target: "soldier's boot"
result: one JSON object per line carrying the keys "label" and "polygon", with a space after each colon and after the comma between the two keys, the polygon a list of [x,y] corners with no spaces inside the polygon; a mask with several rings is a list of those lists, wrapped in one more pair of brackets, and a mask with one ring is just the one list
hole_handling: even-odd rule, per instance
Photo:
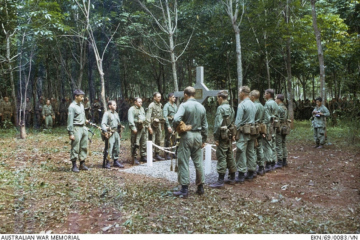
{"label": "soldier's boot", "polygon": [[276,169],[280,168],[280,170],[283,166],[283,161],[280,159],[277,160],[279,161],[275,164],[274,169]]}
{"label": "soldier's boot", "polygon": [[260,166],[258,170],[257,169],[257,174],[261,176],[264,176],[265,174],[264,166]]}
{"label": "soldier's boot", "polygon": [[136,157],[133,157],[133,159],[132,164],[135,165],[140,165],[140,164]]}
{"label": "soldier's boot", "polygon": [[256,178],[257,176],[257,170],[253,171],[253,178]]}
{"label": "soldier's boot", "polygon": [[314,148],[318,148],[319,146],[319,144],[317,142],[315,146],[312,147]]}
{"label": "soldier's boot", "polygon": [[287,158],[283,158],[283,167],[288,167],[287,160]]}
{"label": "soldier's boot", "polygon": [[154,157],[154,159],[159,161],[166,160],[158,155],[160,154],[158,153],[156,153]]}
{"label": "soldier's boot", "polygon": [[271,162],[266,162],[265,170],[266,174],[267,172],[271,172],[272,170],[271,166]]}
{"label": "soldier's boot", "polygon": [[79,173],[79,170],[76,165],[76,160],[72,161],[72,171],[76,173]]}
{"label": "soldier's boot", "polygon": [[272,170],[275,170],[275,165],[276,163],[275,162],[271,162],[271,166]]}
{"label": "soldier's boot", "polygon": [[316,148],[318,149],[322,149],[323,147],[323,145],[320,145]]}
{"label": "soldier's boot", "polygon": [[245,180],[250,181],[252,181],[254,177],[254,171],[248,171],[245,177]]}
{"label": "soldier's boot", "polygon": [[145,156],[141,156],[140,161],[141,162],[147,162],[147,157]]}
{"label": "soldier's boot", "polygon": [[235,172],[229,174],[229,178],[223,182],[226,184],[235,185],[236,184],[235,177]]}
{"label": "soldier's boot", "polygon": [[85,161],[81,161],[80,164],[79,170],[88,170],[88,167],[85,166]]}
{"label": "soldier's boot", "polygon": [[106,160],[105,168],[108,169],[110,169],[111,168],[110,161]]}
{"label": "soldier's boot", "polygon": [[167,153],[165,157],[165,160],[171,160],[171,158],[169,154]]}
{"label": "soldier's boot", "polygon": [[224,178],[225,174],[223,174],[219,173],[218,181],[213,184],[210,185],[211,188],[224,188]]}
{"label": "soldier's boot", "polygon": [[235,181],[237,182],[235,183],[238,183],[243,184],[245,180],[245,173],[241,172],[240,173],[239,171],[238,176]]}
{"label": "soldier's boot", "polygon": [[188,186],[186,185],[182,185],[182,186],[181,190],[177,191],[178,192],[173,192],[173,195],[178,197],[181,196],[184,198],[187,198],[188,196]]}
{"label": "soldier's boot", "polygon": [[117,159],[114,159],[113,167],[124,168],[124,164],[123,166],[121,163],[119,163]]}
{"label": "soldier's boot", "polygon": [[197,186],[197,191],[195,192],[199,195],[203,195],[204,193],[204,189],[203,184],[201,184]]}

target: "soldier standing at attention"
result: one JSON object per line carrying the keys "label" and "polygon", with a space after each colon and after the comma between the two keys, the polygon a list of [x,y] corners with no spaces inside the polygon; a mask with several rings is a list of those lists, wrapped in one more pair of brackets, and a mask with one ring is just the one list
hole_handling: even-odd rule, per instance
{"label": "soldier standing at attention", "polygon": [[[149,128],[148,126],[149,133],[149,137],[156,145],[160,146],[161,137],[162,129],[163,128],[162,123],[165,122],[164,119],[162,112],[162,104],[160,103],[161,99],[161,95],[158,91],[153,94],[153,100],[154,100],[149,106],[148,110],[146,114],[146,119],[149,124],[150,122]],[[159,151],[160,151],[156,146],[154,151],[155,153],[154,160],[163,160],[165,159],[159,156]]]}
{"label": "soldier standing at attention", "polygon": [[269,116],[269,119],[265,119],[265,124],[267,125],[268,133],[266,137],[268,142],[263,145],[265,161],[266,161],[265,172],[269,172],[269,171],[273,170],[276,160],[277,162],[276,149],[276,134],[275,132],[276,130],[274,126],[275,121],[278,121],[278,106],[274,100],[274,90],[272,89],[267,89],[264,94],[264,98],[267,100],[265,104],[265,110]]}
{"label": "soldier standing at attention", "polygon": [[[168,96],[168,103],[166,103],[163,109],[163,115],[165,119],[166,128],[165,131],[165,147],[168,147],[176,145],[175,144],[176,139],[172,139],[173,143],[172,144],[174,145],[171,145],[171,137],[175,136],[173,134],[173,128],[172,130],[174,116],[177,111],[177,106],[175,103],[175,97],[173,93],[169,93]],[[166,153],[166,155],[165,159],[167,160],[171,160],[169,153]],[[174,156],[173,156],[174,158],[176,157]]]}
{"label": "soldier standing at attention", "polygon": [[[105,133],[105,137],[109,139],[108,142],[109,146],[108,149],[108,153],[110,157],[114,161],[113,166],[114,167],[124,168],[124,166],[120,163],[118,161],[120,150],[120,136],[117,130],[119,125],[121,124],[120,119],[117,112],[116,113],[116,108],[117,106],[115,101],[109,101],[108,104],[108,111],[104,113],[101,124],[102,131]],[[106,160],[106,164],[105,168],[111,169],[110,168],[110,162]],[[113,129],[114,131],[110,137],[107,128],[109,127],[112,131]]]}
{"label": "soldier standing at attention", "polygon": [[10,101],[9,103],[9,99],[8,97],[4,97],[4,101],[1,105],[0,113],[2,117],[2,121],[8,120],[6,121],[11,121],[11,117],[13,116],[13,107],[11,103]]}
{"label": "soldier standing at attention", "polygon": [[255,120],[256,108],[253,102],[249,99],[250,89],[248,86],[242,86],[239,90],[239,97],[241,101],[239,105],[235,122],[235,126],[240,133],[239,139],[237,140],[236,147],[237,145],[236,154],[236,160],[238,175],[236,182],[240,183],[244,183],[245,179],[251,182],[254,177],[254,173],[256,170],[256,154],[254,150],[254,146],[255,140],[250,134],[245,132],[245,126],[249,127],[255,124]]}
{"label": "soldier standing at attention", "polygon": [[314,117],[314,119],[312,123],[314,130],[314,136],[316,144],[314,147],[315,148],[321,149],[325,143],[325,137],[326,117],[330,116],[329,110],[323,105],[322,104],[322,99],[323,98],[320,97],[316,98],[316,106],[312,113]]}
{"label": "soldier standing at attention", "polygon": [[55,118],[55,115],[51,105],[50,99],[47,99],[46,104],[47,105],[43,106],[42,111],[43,120],[45,120],[45,128],[47,129],[51,129],[53,125],[53,122]]}
{"label": "soldier standing at attention", "polygon": [[29,127],[31,123],[31,120],[32,116],[31,118],[33,111],[33,106],[29,98],[27,96],[26,100],[25,117],[25,122],[27,127]]}
{"label": "soldier standing at attention", "polygon": [[[269,116],[265,110],[264,106],[261,104],[259,100],[260,94],[258,90],[254,90],[250,92],[250,98],[251,100],[254,104],[256,108],[255,121],[256,124],[261,125],[259,124],[264,124],[265,120],[265,119],[269,120]],[[258,175],[263,176],[265,173],[265,161],[263,149],[263,145],[268,143],[264,143],[263,141],[267,141],[263,138],[265,137],[264,135],[260,133],[257,137],[257,141],[258,143],[257,147],[255,147],[256,156],[257,158],[256,162],[259,167],[258,171],[257,172]]]}
{"label": "soldier standing at attention", "polygon": [[[209,187],[216,188],[223,188],[225,183],[233,185],[235,184],[236,163],[233,155],[232,146],[232,140],[235,141],[235,136],[232,136],[230,140],[228,133],[229,127],[234,121],[235,114],[233,108],[229,105],[228,98],[228,93],[223,90],[218,92],[217,97],[217,101],[220,105],[217,109],[215,117],[214,126],[214,140],[217,147],[216,152],[216,156],[218,160],[217,165],[217,171],[219,175],[218,181]],[[230,179],[225,181],[224,182],[224,177],[228,168],[229,172]]]}
{"label": "soldier standing at attention", "polygon": [[181,185],[181,190],[173,193],[174,196],[182,196],[187,199],[188,193],[188,185],[190,184],[189,175],[189,157],[193,160],[196,171],[196,181],[197,189],[196,193],[200,195],[204,194],[203,184],[205,183],[205,178],[201,154],[202,154],[201,148],[204,147],[207,139],[208,127],[205,108],[195,100],[195,88],[188,86],[184,91],[184,102],[180,105],[177,113],[175,113],[173,127],[176,129],[182,125],[191,126],[191,130],[180,132],[180,141],[178,149],[178,180]]}
{"label": "soldier standing at attention", "polygon": [[[287,156],[286,139],[286,135],[282,134],[281,130],[279,129],[276,133],[276,142],[277,158],[278,160],[275,166],[275,169],[280,168],[287,166],[287,160],[286,162]],[[284,103],[283,104],[284,99],[284,95],[279,93],[276,97],[275,101],[278,105],[279,107],[278,114],[279,112],[279,117],[280,125],[282,125],[287,124],[287,120],[288,116],[287,109]]]}
{"label": "soldier standing at attention", "polygon": [[[71,148],[70,159],[72,162],[72,171],[77,173],[81,170],[89,170],[85,165],[85,160],[87,156],[88,140],[88,131],[85,125],[87,122],[85,115],[84,107],[82,103],[84,96],[84,92],[78,89],[73,92],[74,97],[74,101],[70,105],[68,109],[67,129],[69,134],[69,138],[71,141]],[[80,167],[77,169],[76,162],[78,158],[80,162]]]}
{"label": "soldier standing at attention", "polygon": [[147,162],[146,152],[147,130],[147,124],[144,110],[142,106],[142,99],[137,97],[134,100],[134,106],[131,107],[128,112],[128,117],[129,127],[131,130],[131,150],[133,165],[140,165],[136,157],[137,156],[136,149],[139,148],[139,152],[141,157],[140,162]]}

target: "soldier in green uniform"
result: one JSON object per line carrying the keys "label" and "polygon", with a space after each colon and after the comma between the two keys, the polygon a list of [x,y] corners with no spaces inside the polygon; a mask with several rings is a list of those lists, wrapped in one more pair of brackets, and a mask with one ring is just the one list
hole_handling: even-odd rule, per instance
{"label": "soldier in green uniform", "polygon": [[[149,132],[149,139],[151,139],[156,145],[160,146],[161,136],[163,125],[162,125],[165,121],[165,120],[162,113],[162,104],[160,103],[161,99],[161,95],[158,91],[153,94],[153,100],[154,100],[149,106],[148,110],[146,114],[146,119],[149,124],[150,122],[150,124],[148,128]],[[156,147],[155,146],[154,153],[155,151],[154,160],[164,160],[164,158],[160,157],[159,154],[160,149]]]}
{"label": "soldier in green uniform", "polygon": [[314,118],[313,122],[312,123],[314,130],[314,136],[316,144],[314,147],[315,148],[321,149],[325,143],[325,137],[326,117],[330,116],[329,110],[323,105],[322,104],[322,99],[323,98],[319,97],[315,100],[317,105],[315,108],[312,113]]}
{"label": "soldier in green uniform", "polygon": [[47,105],[43,106],[42,111],[43,120],[45,120],[45,128],[47,129],[51,129],[53,125],[53,122],[55,118],[55,116],[54,112],[52,108],[50,99],[47,99],[46,104]]}
{"label": "soldier in green uniform", "polygon": [[[168,96],[168,103],[165,104],[163,110],[163,115],[165,119],[165,123],[166,127],[165,132],[165,147],[167,147],[174,146],[175,144],[176,139],[174,139],[174,130],[173,127],[172,129],[174,116],[177,111],[177,106],[175,103],[175,99],[176,99],[173,93],[169,93]],[[167,160],[171,160],[169,153],[166,153],[166,155],[165,159]],[[171,140],[173,144],[172,146],[171,144]],[[172,141],[171,139],[173,137]]]}
{"label": "soldier in green uniform", "polygon": [[[233,154],[232,147],[232,143],[235,139],[235,136],[229,135],[231,125],[234,121],[235,114],[233,108],[229,105],[228,98],[228,93],[223,90],[218,92],[217,96],[217,100],[219,104],[216,112],[214,124],[214,140],[217,147],[216,151],[217,163],[217,171],[219,175],[218,181],[210,185],[210,187],[215,188],[223,188],[225,183],[233,185],[235,184],[236,163]],[[224,182],[224,177],[228,168],[230,178]]]}
{"label": "soldier in green uniform", "polygon": [[[287,156],[286,139],[286,135],[283,134],[280,129],[277,129],[276,134],[276,142],[277,160],[278,158],[276,165],[275,164],[275,169],[280,168],[287,166]],[[281,126],[287,124],[287,120],[288,116],[287,109],[284,103],[283,104],[284,99],[284,95],[279,93],[276,97],[275,101],[278,105],[279,109],[278,110],[280,124]]]}
{"label": "soldier in green uniform", "polygon": [[255,125],[255,120],[256,108],[254,104],[249,97],[250,92],[250,88],[246,86],[242,86],[239,90],[239,97],[241,101],[238,108],[235,124],[237,131],[240,131],[239,138],[236,144],[237,147],[236,152],[236,158],[237,170],[239,173],[236,182],[240,183],[244,183],[245,179],[251,182],[254,177],[254,173],[256,170],[256,157],[254,149],[255,138],[253,138],[250,134],[246,133],[245,127],[249,125]]}
{"label": "soldier in green uniform", "polygon": [[36,105],[35,110],[37,122],[37,126],[39,129],[42,125],[42,118],[43,120],[42,116],[43,100],[42,101],[41,97]]}
{"label": "soldier in green uniform", "polygon": [[205,183],[205,178],[201,154],[202,154],[201,148],[204,147],[207,139],[208,127],[205,108],[195,100],[195,88],[188,86],[184,91],[184,102],[180,105],[177,113],[175,114],[173,126],[175,130],[182,123],[191,126],[191,130],[179,133],[180,141],[177,153],[178,163],[178,180],[181,185],[181,190],[172,193],[175,196],[183,196],[185,199],[188,195],[188,185],[190,184],[189,175],[189,157],[193,160],[196,171],[196,181],[197,189],[196,193],[200,195],[204,194],[203,184]]}
{"label": "soldier in green uniform", "polygon": [[[74,97],[74,101],[70,105],[68,109],[67,128],[69,134],[69,138],[71,141],[71,148],[70,159],[72,162],[72,171],[77,173],[81,170],[89,170],[85,165],[85,160],[87,156],[88,149],[88,130],[85,126],[88,122],[85,117],[85,111],[82,102],[84,98],[84,92],[78,89],[73,92]],[[78,169],[76,163],[79,158],[80,163],[80,167]]]}
{"label": "soldier in green uniform", "polygon": [[68,109],[67,105],[66,100],[67,99],[63,98],[59,106],[60,123],[61,126],[64,126],[66,124],[67,120],[67,115]]}
{"label": "soldier in green uniform", "polygon": [[140,160],[142,162],[147,162],[146,152],[147,130],[148,125],[146,121],[145,112],[142,106],[142,99],[137,97],[134,100],[134,105],[128,111],[128,117],[129,127],[131,130],[131,150],[132,160],[134,165],[140,165],[136,157],[137,156],[136,149],[139,148],[139,152],[141,157]]}
{"label": "soldier in green uniform", "polygon": [[99,99],[95,99],[93,105],[93,121],[96,123],[98,123],[100,119],[101,104],[99,103]]}
{"label": "soldier in green uniform", "polygon": [[59,105],[56,99],[55,98],[51,98],[51,104],[54,114],[55,119],[54,117],[53,127],[54,126],[57,124],[58,117],[56,116],[59,116]]}
{"label": "soldier in green uniform", "polygon": [[267,100],[265,104],[265,110],[269,116],[269,119],[265,119],[265,124],[267,125],[268,133],[266,137],[267,143],[263,144],[264,155],[266,163],[265,170],[265,172],[270,172],[274,167],[277,160],[276,151],[276,128],[274,127],[275,121],[278,121],[278,106],[274,100],[274,90],[272,89],[267,89],[264,94],[264,98]]}
{"label": "soldier in green uniform", "polygon": [[[254,90],[250,92],[250,98],[251,100],[254,104],[256,108],[255,121],[255,123],[259,125],[264,123],[266,120],[269,121],[269,116],[263,105],[261,104],[259,100],[260,94],[258,90]],[[257,175],[263,176],[265,173],[265,168],[264,170],[265,165],[265,161],[263,147],[264,144],[267,144],[263,134],[259,134],[256,139],[258,144],[257,143],[257,147],[255,147],[256,155],[256,162],[259,167],[257,171]]]}
{"label": "soldier in green uniform", "polygon": [[[108,104],[108,111],[104,113],[101,124],[102,131],[105,133],[105,137],[108,138],[108,145],[109,143],[108,151],[109,157],[114,160],[113,166],[115,167],[124,168],[124,166],[120,163],[118,161],[120,150],[120,136],[117,130],[119,125],[121,125],[120,119],[118,114],[116,110],[117,105],[115,101],[109,101]],[[106,164],[105,168],[111,169],[110,168],[110,162],[106,160]],[[109,137],[109,132],[107,128],[109,128],[114,132]]]}
{"label": "soldier in green uniform", "polygon": [[28,97],[26,99],[25,117],[25,122],[27,127],[29,127],[31,123],[32,115],[33,111],[33,107],[32,103]]}
{"label": "soldier in green uniform", "polygon": [[13,116],[14,109],[11,103],[10,101],[9,103],[9,99],[8,97],[4,97],[4,101],[1,106],[0,113],[2,117],[2,121],[11,121],[11,117]]}

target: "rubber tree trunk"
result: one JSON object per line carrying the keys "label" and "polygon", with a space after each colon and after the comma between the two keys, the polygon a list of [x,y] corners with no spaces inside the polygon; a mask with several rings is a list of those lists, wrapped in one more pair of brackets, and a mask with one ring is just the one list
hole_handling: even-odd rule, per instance
{"label": "rubber tree trunk", "polygon": [[322,100],[323,98],[322,104],[324,105],[326,101],[326,97],[325,80],[325,65],[324,60],[323,51],[321,43],[321,33],[317,25],[317,19],[316,10],[315,3],[316,5],[316,0],[311,0],[312,15],[314,32],[316,38],[316,42],[317,46],[319,63],[320,71],[320,93]]}
{"label": "rubber tree trunk", "polygon": [[[240,31],[239,27],[235,24],[233,24],[233,28],[235,32],[236,44],[236,50],[237,68],[237,72],[238,86],[238,90],[243,84],[243,74],[242,63],[241,46],[240,35]],[[240,103],[240,98],[239,101]]]}

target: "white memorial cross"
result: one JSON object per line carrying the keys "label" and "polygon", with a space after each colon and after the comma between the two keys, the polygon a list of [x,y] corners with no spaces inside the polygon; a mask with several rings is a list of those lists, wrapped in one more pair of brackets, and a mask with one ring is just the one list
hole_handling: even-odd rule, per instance
{"label": "white memorial cross", "polygon": [[[221,90],[209,90],[204,83],[204,67],[201,66],[196,68],[196,83],[194,87],[196,92],[195,93],[195,98],[198,102],[202,103],[209,97],[213,96],[217,96],[217,93]],[[184,96],[184,92],[182,91],[178,91],[180,92],[175,92],[174,95],[176,97],[182,97]]]}

